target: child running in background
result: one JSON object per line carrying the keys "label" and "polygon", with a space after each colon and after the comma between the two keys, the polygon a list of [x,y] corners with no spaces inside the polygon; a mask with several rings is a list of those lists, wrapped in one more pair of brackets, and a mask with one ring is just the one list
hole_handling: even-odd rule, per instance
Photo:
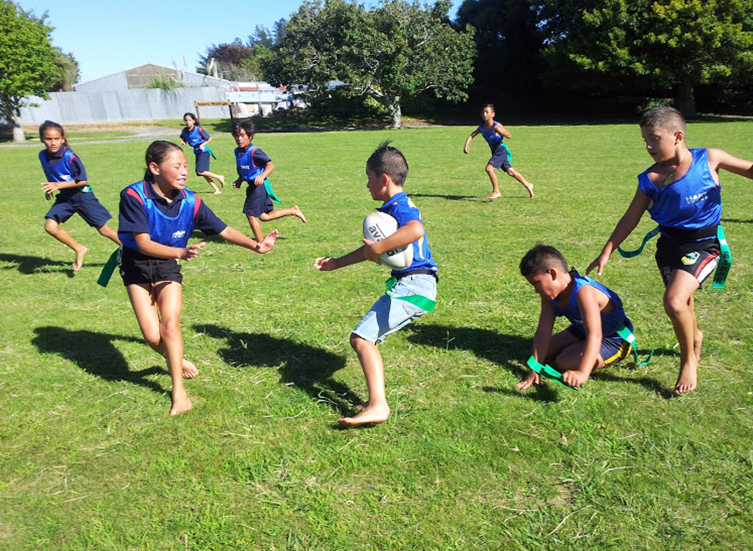
{"label": "child running in background", "polygon": [[522,174],[513,169],[511,164],[512,158],[509,148],[503,143],[503,138],[511,139],[511,133],[500,123],[494,120],[495,110],[494,105],[489,103],[482,106],[481,116],[483,123],[469,135],[465,142],[464,153],[468,154],[471,140],[481,133],[491,148],[492,155],[485,169],[490,179],[493,189],[487,199],[495,199],[501,197],[495,169],[500,169],[518,181],[527,189],[530,198],[534,197],[533,185],[524,178]]}
{"label": "child running in background", "polygon": [[419,211],[402,189],[408,173],[408,166],[402,152],[383,141],[366,163],[367,187],[373,199],[384,203],[377,210],[389,214],[398,221],[398,230],[378,243],[364,239],[364,245],[352,252],[339,258],[321,257],[316,259],[315,266],[319,271],[331,271],[367,260],[377,262],[382,253],[409,245],[413,246],[413,262],[408,268],[392,271],[392,286],[372,307],[352,332],[349,342],[357,354],[366,379],[368,391],[368,401],[357,408],[361,411],[352,417],[340,418],[339,423],[346,427],[354,427],[365,424],[383,423],[390,416],[390,409],[386,400],[383,361],[376,342],[383,342],[385,337],[433,310],[436,298],[437,268],[429,249]]}
{"label": "child running in background", "polygon": [[84,257],[89,249],[76,241],[61,225],[75,214],[79,214],[91,227],[96,227],[100,234],[120,245],[117,233],[106,224],[111,215],[95,196],[89,183],[84,166],[80,159],[68,146],[63,127],[57,123],[47,120],[39,126],[40,140],[45,144],[45,150],[40,151],[39,158],[47,181],[41,184],[47,200],[51,199],[56,191],[60,192],[56,197],[55,202],[45,216],[45,230],[53,237],[74,250],[76,257],[72,265],[73,272],[81,270]]}
{"label": "child running in background", "polygon": [[182,278],[180,260],[191,261],[206,243],[189,245],[188,240],[193,230],[198,229],[209,235],[215,234],[232,243],[263,254],[271,250],[277,237],[277,230],[273,230],[262,240],[257,242],[222,222],[197,195],[185,188],[188,171],[185,157],[179,145],[165,141],[155,141],[148,148],[146,154],[146,170],[144,179],[125,188],[121,193],[119,235],[122,242],[120,271],[141,330],[150,347],[165,357],[172,382],[172,407],[169,415],[178,415],[191,409],[192,404],[185,390],[182,378],[193,378],[199,374],[194,364],[184,359],[180,320],[182,308]]}
{"label": "child running in background", "polygon": [[196,157],[196,175],[203,176],[213,189],[215,195],[221,193],[214,182],[213,178],[218,180],[223,188],[225,185],[224,176],[215,174],[209,171],[210,165],[210,155],[211,149],[207,150],[207,146],[212,139],[210,135],[199,125],[199,122],[193,113],[185,113],[183,119],[186,125],[180,135],[182,145],[188,144],[194,148],[194,153]]}
{"label": "child running in background", "polygon": [[274,196],[268,178],[275,167],[272,161],[262,150],[252,144],[255,131],[255,126],[251,120],[244,120],[234,124],[233,135],[238,146],[234,151],[236,159],[238,177],[232,186],[239,189],[244,181],[248,183],[243,211],[247,217],[256,240],[261,240],[262,233],[260,221],[268,221],[287,216],[296,216],[306,223],[306,219],[298,205],[284,209],[275,210],[270,195]]}
{"label": "child running in background", "polygon": [[[555,368],[563,373],[562,378],[567,385],[577,387],[586,383],[593,369],[612,365],[622,360],[630,352],[630,344],[616,333],[624,326],[632,331],[632,325],[623,308],[622,302],[617,294],[591,278],[579,275],[575,270],[569,272],[566,260],[556,248],[545,245],[538,245],[527,252],[520,263],[520,271],[541,298],[541,310],[533,344],[533,359],[540,363],[553,359]],[[531,369],[529,375],[515,387],[522,390],[540,382],[540,375]],[[565,316],[572,324],[564,330],[552,335],[555,317]]]}
{"label": "child running in background", "polygon": [[698,328],[694,308],[694,293],[717,266],[720,254],[720,244],[717,236],[722,210],[719,171],[723,169],[744,177],[753,178],[753,163],[735,157],[719,149],[689,149],[685,143],[686,123],[681,113],[672,107],[658,107],[645,112],[639,122],[643,139],[654,164],[638,176],[638,188],[624,215],[617,224],[599,256],[588,266],[587,274],[596,267],[600,276],[612,254],[639,223],[644,211],[648,211],[652,219],[658,223],[660,234],[655,257],[665,288],[663,299],[664,310],[670,319],[680,347],[680,369],[674,392],[680,394],[692,391],[697,387],[697,369],[700,357],[703,334]]}

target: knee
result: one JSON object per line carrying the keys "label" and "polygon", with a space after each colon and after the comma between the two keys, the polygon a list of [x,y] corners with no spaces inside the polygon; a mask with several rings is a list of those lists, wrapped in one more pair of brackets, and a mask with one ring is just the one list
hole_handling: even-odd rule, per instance
{"label": "knee", "polygon": [[508,168],[506,172],[508,175],[514,178],[516,178],[518,173],[512,168]]}
{"label": "knee", "polygon": [[675,318],[682,312],[688,308],[688,301],[683,297],[667,293],[664,294],[663,301],[664,310],[670,318]]}
{"label": "knee", "polygon": [[158,327],[154,327],[154,329],[148,330],[143,330],[143,334],[146,341],[152,348],[157,349],[162,339],[160,330]]}
{"label": "knee", "polygon": [[181,338],[180,316],[178,315],[163,316],[163,317],[160,323],[160,331],[161,335],[164,340],[173,340]]}
{"label": "knee", "polygon": [[495,169],[491,164],[487,164],[485,169],[486,173],[490,175],[490,176],[494,174],[495,170]]}
{"label": "knee", "polygon": [[361,337],[358,335],[354,333],[352,333],[350,337],[350,344],[353,349],[357,352],[363,345],[366,341]]}
{"label": "knee", "polygon": [[45,221],[44,227],[45,231],[51,235],[55,235],[59,227],[59,225],[55,220],[48,218]]}
{"label": "knee", "polygon": [[259,217],[260,220],[263,221],[267,221],[271,219],[268,213],[261,213]]}

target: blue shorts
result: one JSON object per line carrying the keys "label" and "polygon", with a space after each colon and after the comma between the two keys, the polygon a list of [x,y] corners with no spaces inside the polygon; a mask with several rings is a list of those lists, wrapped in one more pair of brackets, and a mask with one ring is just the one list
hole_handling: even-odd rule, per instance
{"label": "blue shorts", "polygon": [[397,331],[409,323],[422,317],[427,311],[406,301],[393,298],[401,296],[420,295],[432,300],[436,300],[437,284],[436,279],[433,275],[425,274],[403,276],[391,290],[392,297],[385,295],[381,296],[353,330],[354,334],[372,343],[383,342],[386,336]]}
{"label": "blue shorts", "polygon": [[[603,336],[599,354],[604,361],[606,366],[612,365],[617,363],[624,359],[629,354],[631,346],[627,341],[616,335],[604,337]],[[585,340],[585,335],[580,328],[570,325],[566,330],[580,340]]]}
{"label": "blue shorts", "polygon": [[112,217],[109,212],[99,201],[96,197],[93,192],[79,192],[66,199],[61,200],[60,195],[58,195],[56,201],[45,216],[46,219],[52,219],[61,224],[65,222],[74,214],[78,214],[92,227],[99,228],[106,224]]}
{"label": "blue shorts", "polygon": [[489,161],[488,164],[493,166],[494,168],[501,169],[506,173],[512,166],[508,159],[507,149],[500,143],[499,145],[495,147],[492,151],[492,156]]}
{"label": "blue shorts", "polygon": [[196,175],[209,171],[210,167],[210,154],[206,151],[200,151],[200,153],[196,154]]}
{"label": "blue shorts", "polygon": [[253,182],[249,182],[246,194],[246,199],[243,208],[243,213],[248,216],[257,217],[264,213],[270,212],[274,209],[272,200],[268,195],[264,185],[256,186]]}

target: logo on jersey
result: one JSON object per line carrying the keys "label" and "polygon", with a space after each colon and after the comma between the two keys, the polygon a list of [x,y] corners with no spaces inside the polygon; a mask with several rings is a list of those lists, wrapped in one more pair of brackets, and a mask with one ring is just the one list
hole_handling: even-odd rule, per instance
{"label": "logo on jersey", "polygon": [[708,192],[704,191],[704,192],[697,194],[685,197],[686,204],[693,204],[698,202],[705,201],[708,197]]}
{"label": "logo on jersey", "polygon": [[183,237],[186,233],[186,231],[184,230],[179,230],[174,232],[173,231],[172,238],[175,239],[179,239]]}
{"label": "logo on jersey", "polygon": [[692,252],[688,254],[684,256],[683,256],[681,260],[684,265],[689,266],[695,264],[698,259],[700,255],[698,252]]}

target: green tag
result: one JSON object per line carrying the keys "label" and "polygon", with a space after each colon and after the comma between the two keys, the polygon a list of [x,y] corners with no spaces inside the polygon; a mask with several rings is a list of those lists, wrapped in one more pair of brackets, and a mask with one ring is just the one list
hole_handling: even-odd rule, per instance
{"label": "green tag", "polygon": [[268,180],[269,179],[265,179],[264,184],[265,189],[270,198],[277,204],[280,204],[282,201],[275,194]]}
{"label": "green tag", "polygon": [[507,157],[510,163],[514,162],[513,161],[513,159],[511,151],[507,145],[503,142],[501,142],[502,147],[504,147],[507,153]]}
{"label": "green tag", "polygon": [[97,281],[98,284],[103,287],[107,287],[110,280],[115,269],[118,265],[118,256],[121,248],[117,248],[111,255],[105,264],[103,268]]}
{"label": "green tag", "polygon": [[386,281],[386,285],[385,294],[391,298],[398,300],[402,300],[410,303],[430,313],[434,311],[437,303],[429,298],[418,295],[403,296],[397,297],[392,296],[391,291],[397,283],[398,281],[396,277],[392,277]]}
{"label": "green tag", "polygon": [[717,235],[720,246],[720,259],[717,266],[712,288],[717,289],[725,289],[726,279],[732,266],[732,256],[721,223],[718,227]]}
{"label": "green tag", "polygon": [[534,372],[566,388],[573,390],[578,390],[578,389],[567,384],[563,380],[562,374],[548,365],[539,363],[533,355],[528,358],[527,364]]}
{"label": "green tag", "polygon": [[205,145],[204,150],[205,151],[209,153],[212,158],[216,160],[217,158],[214,153],[212,149],[207,145]]}
{"label": "green tag", "polygon": [[660,231],[659,226],[648,232],[644,237],[642,242],[639,248],[635,250],[631,251],[626,251],[619,247],[617,249],[618,253],[625,258],[631,258],[639,255],[642,253],[647,242],[657,235]]}
{"label": "green tag", "polygon": [[651,350],[649,354],[648,359],[644,362],[639,361],[638,357],[637,346],[637,342],[635,337],[631,330],[624,324],[617,332],[618,335],[631,345],[634,355],[635,363],[640,366],[645,366],[649,364],[651,360],[655,350]]}

